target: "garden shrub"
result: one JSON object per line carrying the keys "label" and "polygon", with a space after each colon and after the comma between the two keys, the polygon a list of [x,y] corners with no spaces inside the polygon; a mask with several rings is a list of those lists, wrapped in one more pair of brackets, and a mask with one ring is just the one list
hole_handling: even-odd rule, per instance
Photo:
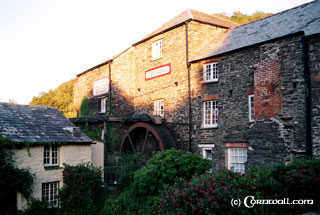
{"label": "garden shrub", "polygon": [[[320,160],[314,160],[298,159],[286,165],[279,165],[262,168],[258,167],[252,167],[247,170],[246,174],[237,174],[227,170],[221,170],[210,175],[203,175],[196,177],[189,181],[181,181],[173,186],[169,187],[162,192],[160,202],[162,214],[259,214],[300,214],[308,212],[320,211]],[[303,199],[313,199],[313,205],[302,204],[288,205],[281,204],[255,205],[251,208],[244,208],[243,201],[246,196],[253,196],[255,200],[261,199],[282,200],[288,198],[288,201]],[[231,198],[241,200],[242,204],[239,208],[231,206]]]}
{"label": "garden shrub", "polygon": [[30,203],[29,201],[29,206],[27,209],[20,211],[18,211],[18,215],[58,215],[59,213],[58,209],[54,208],[48,208],[49,204],[47,202],[35,199],[31,199]]}
{"label": "garden shrub", "polygon": [[71,166],[64,164],[63,177],[64,185],[60,191],[61,207],[65,215],[66,214],[97,214],[99,210],[97,207],[102,193],[101,192],[102,188],[101,187],[102,183],[101,178],[101,170],[98,168],[92,166],[92,164],[86,163],[82,163],[76,166]]}
{"label": "garden shrub", "polygon": [[174,184],[176,180],[181,178],[187,180],[191,178],[195,175],[200,175],[211,168],[211,161],[204,159],[199,155],[190,153],[186,154],[180,150],[171,149],[155,155],[151,157],[146,166],[136,171],[134,175],[133,183],[116,199],[110,199],[105,202],[105,207],[100,213],[100,215],[116,214],[146,214],[150,215],[154,214],[158,214],[159,208],[160,192],[169,186]]}
{"label": "garden shrub", "polygon": [[159,191],[163,190],[165,186],[174,184],[175,181],[180,178],[189,179],[196,175],[200,175],[204,173],[212,167],[211,161],[204,159],[198,154],[188,153],[187,154],[180,150],[171,149],[164,152],[152,156],[148,162],[146,167],[140,169],[135,173],[134,177],[134,181],[132,185],[132,189],[136,196],[143,196],[158,195]]}
{"label": "garden shrub", "polygon": [[237,199],[240,198],[240,190],[238,186],[238,179],[240,178],[239,174],[223,169],[222,169],[213,174],[206,174],[195,177],[189,181],[181,181],[168,189],[161,194],[160,205],[161,206],[160,213],[163,214],[238,214],[240,209],[231,207],[230,203],[233,198]]}
{"label": "garden shrub", "polygon": [[289,200],[310,199],[314,201],[313,205],[307,204],[303,204],[287,205],[283,207],[276,205],[277,210],[284,214],[288,212],[290,214],[299,214],[305,212],[316,211],[320,212],[320,160],[314,159],[306,160],[308,159],[299,159],[294,161],[287,165],[283,165],[275,166],[272,171],[272,177],[280,183],[281,187],[278,191],[279,198],[289,198]]}

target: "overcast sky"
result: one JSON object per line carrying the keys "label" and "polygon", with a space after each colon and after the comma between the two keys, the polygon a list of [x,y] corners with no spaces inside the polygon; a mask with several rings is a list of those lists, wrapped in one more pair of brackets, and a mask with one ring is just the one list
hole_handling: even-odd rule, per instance
{"label": "overcast sky", "polygon": [[250,14],[256,11],[276,13],[311,1],[309,0],[189,0],[161,0],[157,1],[147,0],[0,0],[0,102],[7,102],[11,98],[21,104],[28,104],[34,96],[38,96],[40,92],[46,92],[50,89],[54,89],[62,83],[76,77],[76,75],[98,64],[129,47],[184,10],[189,8],[208,13],[218,13],[225,12],[230,14],[234,11]]}

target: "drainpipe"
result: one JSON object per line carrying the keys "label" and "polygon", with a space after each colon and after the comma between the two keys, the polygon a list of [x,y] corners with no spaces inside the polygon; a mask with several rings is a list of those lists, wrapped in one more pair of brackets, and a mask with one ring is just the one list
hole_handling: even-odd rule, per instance
{"label": "drainpipe", "polygon": [[111,86],[111,66],[112,60],[108,62],[110,63],[108,65],[109,71],[109,100],[108,98],[109,102],[109,108],[108,115],[111,115],[112,113],[112,93],[111,89],[112,91]]}
{"label": "drainpipe", "polygon": [[189,120],[189,152],[192,152],[192,117],[191,100],[191,91],[190,74],[190,69],[189,56],[188,51],[189,53],[188,46],[188,23],[190,22],[189,20],[185,22],[185,26],[186,44],[186,60],[188,76],[188,98]]}
{"label": "drainpipe", "polygon": [[313,146],[312,139],[312,134],[311,129],[312,127],[311,122],[312,124],[311,105],[311,82],[310,78],[309,59],[309,44],[308,37],[304,36],[302,38],[302,44],[303,58],[302,58],[304,66],[304,70],[305,88],[306,114],[306,156],[310,158],[312,158],[312,154],[313,154],[312,150]]}

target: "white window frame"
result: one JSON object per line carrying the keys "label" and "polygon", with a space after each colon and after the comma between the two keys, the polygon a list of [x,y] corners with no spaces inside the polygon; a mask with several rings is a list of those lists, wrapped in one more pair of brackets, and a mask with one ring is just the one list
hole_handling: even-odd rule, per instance
{"label": "white window frame", "polygon": [[163,57],[163,40],[161,39],[152,43],[152,60],[156,60]]}
{"label": "white window frame", "polygon": [[[218,101],[214,100],[209,100],[211,101],[203,101],[203,128],[216,128],[218,125],[219,116],[218,111]],[[209,118],[208,116],[209,114]]]}
{"label": "white window frame", "polygon": [[43,161],[43,163],[45,167],[52,166],[59,166],[59,150],[58,146],[44,146]]}
{"label": "white window frame", "polygon": [[[254,122],[254,111],[255,113],[254,106],[254,94],[250,95],[248,97],[248,101],[249,113],[248,111],[249,118],[249,122]],[[252,106],[253,103],[253,108]]]}
{"label": "white window frame", "polygon": [[59,206],[58,192],[59,190],[59,181],[55,181],[57,182],[42,183],[42,188],[41,193],[42,201],[47,201],[49,204],[49,208],[55,207],[53,208],[55,208]]}
{"label": "white window frame", "polygon": [[203,65],[203,80],[205,83],[212,82],[217,82],[218,80],[218,62],[212,62]]}
{"label": "white window frame", "polygon": [[[198,147],[201,148],[202,152],[202,154],[203,158],[208,159],[212,161],[213,159],[213,148],[216,146],[213,144],[199,144]],[[207,156],[209,155],[208,152],[208,151],[212,151],[211,152],[212,157],[211,158]],[[211,173],[213,172],[213,171],[212,167],[211,169],[206,172]]]}
{"label": "white window frame", "polygon": [[231,171],[238,172],[244,174],[245,172],[245,162],[247,162],[247,148],[229,148],[227,149],[228,159],[228,169],[233,170]]}
{"label": "white window frame", "polygon": [[164,116],[164,101],[163,99],[159,99],[159,100],[154,101],[154,115]]}
{"label": "white window frame", "polygon": [[106,97],[102,98],[101,97],[100,102],[101,102],[100,113],[106,113],[106,101],[107,101]]}

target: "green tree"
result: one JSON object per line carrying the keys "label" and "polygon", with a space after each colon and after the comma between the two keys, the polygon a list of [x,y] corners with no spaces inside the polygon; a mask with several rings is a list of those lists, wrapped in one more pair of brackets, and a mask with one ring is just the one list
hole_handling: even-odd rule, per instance
{"label": "green tree", "polygon": [[74,79],[71,80],[63,83],[53,90],[49,90],[48,92],[41,92],[38,96],[34,96],[29,104],[32,105],[42,105],[46,106],[55,107],[67,117],[69,118],[74,117],[76,117],[76,111],[73,104],[73,96],[74,94],[73,89]]}
{"label": "green tree", "polygon": [[261,11],[257,11],[254,13],[250,15],[244,14],[238,11],[236,11],[230,16],[226,15],[225,13],[215,14],[214,15],[218,16],[236,23],[240,24],[244,24],[260,19],[264,18],[268,16],[272,15],[272,13],[266,13]]}

